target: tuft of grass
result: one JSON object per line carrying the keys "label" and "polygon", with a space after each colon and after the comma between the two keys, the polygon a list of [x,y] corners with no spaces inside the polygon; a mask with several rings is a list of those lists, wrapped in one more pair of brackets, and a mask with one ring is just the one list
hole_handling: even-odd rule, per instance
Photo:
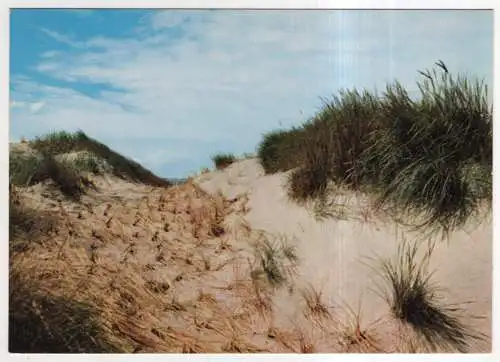
{"label": "tuft of grass", "polygon": [[315,347],[313,339],[304,332],[300,331],[298,331],[299,339],[299,343],[300,353],[315,353],[316,351],[316,347]]}
{"label": "tuft of grass", "polygon": [[279,256],[279,252],[270,242],[265,240],[261,249],[259,257],[260,265],[266,276],[270,284],[275,287],[283,284],[286,280],[285,274],[284,274],[280,263]]}
{"label": "tuft of grass", "polygon": [[486,202],[491,210],[492,180],[492,111],[487,99],[487,87],[480,81],[450,74],[441,61],[438,70],[420,72],[423,79],[417,83],[420,94],[413,96],[396,81],[388,85],[383,93],[353,90],[343,90],[330,101],[325,101],[321,111],[300,127],[289,130],[274,131],[265,135],[259,147],[259,160],[267,173],[292,170],[289,176],[289,196],[299,202],[323,197],[329,182],[374,195],[376,210],[398,209],[397,214],[413,220],[410,226],[420,229],[425,228],[448,231],[464,225],[470,218],[481,213]]}
{"label": "tuft of grass", "polygon": [[22,186],[28,186],[31,180],[33,174],[40,166],[42,162],[41,158],[34,155],[23,155],[22,153],[13,151],[9,155],[9,174],[10,182],[15,185]]}
{"label": "tuft of grass", "polygon": [[76,172],[89,172],[97,175],[105,173],[107,171],[111,171],[104,161],[99,159],[95,154],[87,152],[81,152],[73,159],[69,159],[65,160],[68,166],[73,168]]}
{"label": "tuft of grass", "polygon": [[305,315],[317,318],[330,319],[333,317],[330,311],[330,307],[324,303],[322,293],[321,291],[317,291],[312,285],[302,291],[302,295],[306,304],[306,308]]}
{"label": "tuft of grass", "polygon": [[342,319],[337,319],[337,325],[332,333],[340,338],[338,340],[342,348],[342,352],[351,353],[387,353],[383,348],[376,329],[383,320],[381,317],[368,323],[367,324],[362,315],[362,309],[361,300],[359,300],[356,310],[344,300],[336,307],[343,310]]}
{"label": "tuft of grass", "polygon": [[289,259],[287,260],[292,263],[296,263],[300,260],[297,254],[297,248],[293,245],[287,243],[285,239],[282,239],[280,247],[281,248],[281,252],[284,257],[284,258]]}
{"label": "tuft of grass", "polygon": [[[379,207],[397,205],[402,213],[419,215],[422,221],[420,226],[442,227],[444,229],[452,229],[465,224],[469,217],[476,213],[484,201],[491,201],[491,186],[492,136],[492,115],[487,102],[487,88],[480,81],[472,82],[461,76],[454,77],[444,72],[440,77],[435,70],[420,73],[425,77],[424,82],[419,82],[420,97],[418,101],[413,100],[405,89],[398,82],[387,87],[383,104],[385,121],[384,126],[376,130],[370,135],[371,143],[364,160],[367,173],[382,189],[381,195],[377,203]],[[482,171],[474,173],[477,177],[469,175],[470,168]],[[478,147],[472,146],[471,142],[477,142]]]}
{"label": "tuft of grass", "polygon": [[432,274],[428,268],[431,255],[430,248],[422,258],[417,258],[418,247],[415,243],[411,245],[405,241],[399,246],[396,256],[393,260],[389,259],[382,259],[379,272],[388,286],[382,289],[382,295],[388,303],[395,318],[411,326],[416,333],[427,343],[431,350],[436,351],[440,348],[462,352],[466,352],[470,339],[481,339],[480,335],[471,330],[459,319],[463,311],[454,305],[446,305],[441,303],[437,293],[438,289],[431,280]]}
{"label": "tuft of grass", "polygon": [[263,237],[256,246],[256,259],[260,266],[261,267],[251,272],[255,277],[264,276],[269,284],[274,288],[283,286],[282,285],[287,281],[294,271],[294,267],[298,260],[297,252],[295,247],[287,243],[285,239],[282,237],[278,240],[272,241],[263,235]]}
{"label": "tuft of grass", "polygon": [[67,164],[56,161],[53,156],[46,155],[38,167],[30,178],[29,184],[34,184],[49,179],[53,180],[60,191],[66,196],[76,201],[79,201],[81,197],[85,192],[87,186],[92,183],[86,178],[70,167]]}
{"label": "tuft of grass", "polygon": [[212,157],[212,159],[214,163],[217,170],[221,170],[226,168],[236,161],[236,157],[232,154],[226,153],[224,154],[220,153],[222,154],[217,154]]}
{"label": "tuft of grass", "polygon": [[291,174],[289,190],[290,197],[298,201],[321,197],[324,193],[329,181],[335,181],[356,188],[361,184],[361,171],[359,167],[362,154],[368,145],[366,141],[367,136],[379,123],[380,106],[378,102],[378,97],[366,91],[361,93],[356,90],[343,90],[329,102],[325,101],[323,109],[309,122],[303,125],[304,138],[307,142],[302,146],[302,151],[305,163]]}
{"label": "tuft of grass", "polygon": [[288,195],[293,199],[300,202],[304,202],[312,198],[319,198],[323,196],[327,186],[328,179],[327,166],[318,168],[306,167],[297,169],[290,173],[288,181],[289,186]]}
{"label": "tuft of grass", "polygon": [[10,184],[20,186],[29,186],[47,180],[52,180],[60,191],[66,196],[78,202],[89,186],[95,188],[95,186],[90,179],[80,174],[81,171],[70,163],[55,160],[55,157],[49,154],[43,154],[39,157],[32,155],[25,156],[15,152],[11,152],[10,157]]}

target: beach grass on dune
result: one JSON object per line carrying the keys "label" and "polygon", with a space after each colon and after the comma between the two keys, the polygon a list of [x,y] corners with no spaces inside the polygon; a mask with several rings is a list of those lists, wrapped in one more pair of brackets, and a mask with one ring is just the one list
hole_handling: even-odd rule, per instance
{"label": "beach grass on dune", "polygon": [[417,84],[419,95],[414,97],[397,81],[388,85],[382,94],[354,89],[342,91],[330,101],[325,101],[322,110],[314,117],[299,127],[288,130],[273,131],[263,136],[258,153],[260,162],[267,173],[292,170],[289,176],[289,196],[296,201],[322,197],[328,183],[333,182],[375,195],[375,209],[396,210],[399,216],[412,216],[415,221],[413,226],[444,230],[450,230],[462,225],[472,216],[478,213],[484,203],[491,205],[492,183],[492,112],[487,100],[487,88],[481,81],[451,75],[441,62],[438,68],[421,73],[422,78]]}
{"label": "beach grass on dune", "polygon": [[217,170],[220,170],[224,169],[229,166],[236,161],[236,157],[232,154],[228,153],[222,153],[212,156],[212,159],[214,163]]}
{"label": "beach grass on dune", "polygon": [[304,130],[299,128],[293,128],[290,130],[278,130],[272,131],[263,135],[263,139],[258,147],[258,157],[266,173],[274,173],[288,170],[301,165],[303,157],[301,151],[304,142],[306,134]]}
{"label": "beach grass on dune", "polygon": [[49,179],[53,181],[55,185],[65,196],[79,202],[82,195],[85,193],[88,186],[93,186],[90,180],[81,174],[81,170],[76,162],[71,163],[58,161],[51,155],[45,155],[40,157],[36,157],[32,155],[24,156],[11,154],[10,159],[10,181],[13,185],[24,186],[32,185]]}
{"label": "beach grass on dune", "polygon": [[433,273],[429,268],[429,263],[432,253],[431,247],[421,257],[417,257],[419,249],[417,243],[411,244],[404,239],[400,244],[394,258],[379,258],[377,265],[370,265],[382,278],[385,283],[378,286],[380,294],[389,304],[392,314],[395,318],[411,327],[430,351],[451,351],[466,352],[470,342],[474,340],[483,339],[482,335],[465,324],[461,319],[466,316],[463,310],[455,305],[443,303],[439,288],[433,281]]}
{"label": "beach grass on dune", "polygon": [[27,142],[31,150],[25,151],[15,148],[9,154],[9,178],[11,184],[19,186],[30,186],[50,179],[64,196],[78,202],[86,192],[88,188],[97,188],[87,174],[99,174],[108,173],[120,178],[154,186],[167,187],[171,185],[169,181],[157,176],[137,163],[117,153],[101,143],[89,137],[81,131],[73,133],[62,131],[58,132],[52,132]]}
{"label": "beach grass on dune", "polygon": [[[63,131],[53,132],[37,138],[29,142],[30,146],[45,156],[53,156],[67,153],[84,151],[93,155],[97,158],[105,160],[107,164],[111,166],[111,173],[120,178],[142,183],[153,186],[166,187],[171,186],[167,180],[157,176],[136,162],[112,150],[107,146],[96,140],[88,136],[82,131],[71,133]],[[89,171],[95,171],[98,167],[91,156],[77,158],[74,162],[79,168],[85,168]]]}

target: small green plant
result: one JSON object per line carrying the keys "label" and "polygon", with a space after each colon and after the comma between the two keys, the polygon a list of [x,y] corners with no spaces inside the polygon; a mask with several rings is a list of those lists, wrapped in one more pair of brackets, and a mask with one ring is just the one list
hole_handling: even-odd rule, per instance
{"label": "small green plant", "polygon": [[232,154],[217,154],[212,157],[212,159],[214,163],[217,170],[221,170],[226,168],[236,161],[236,157]]}
{"label": "small green plant", "polygon": [[284,283],[286,279],[281,267],[278,253],[279,251],[266,241],[263,246],[260,257],[260,261],[261,267],[267,277],[267,279],[272,286],[278,286]]}
{"label": "small green plant", "polygon": [[31,180],[32,175],[36,172],[42,162],[41,158],[34,155],[24,155],[18,152],[10,152],[9,157],[9,174],[10,182],[15,185],[20,186],[28,186]]}
{"label": "small green plant", "polygon": [[269,239],[268,236],[263,234],[259,242],[256,246],[256,258],[261,267],[253,271],[254,276],[265,276],[267,280],[272,287],[279,287],[283,285],[292,274],[295,266],[299,259],[297,255],[296,248],[288,243],[284,236],[274,240]]}

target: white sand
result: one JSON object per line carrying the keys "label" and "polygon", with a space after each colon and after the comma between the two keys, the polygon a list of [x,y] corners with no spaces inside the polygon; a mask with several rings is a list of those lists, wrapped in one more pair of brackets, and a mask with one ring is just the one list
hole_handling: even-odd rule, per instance
{"label": "white sand", "polygon": [[[220,191],[228,198],[233,198],[240,194],[248,193],[250,212],[245,217],[252,229],[262,229],[277,235],[284,235],[296,245],[300,262],[297,281],[298,285],[311,285],[317,290],[322,290],[324,300],[333,306],[347,304],[354,310],[361,309],[362,324],[367,325],[379,318],[389,314],[388,305],[373,290],[379,277],[362,262],[375,255],[393,257],[405,232],[394,223],[371,223],[350,219],[346,220],[332,219],[317,221],[306,208],[289,201],[285,191],[286,174],[265,175],[256,158],[234,163],[225,170],[201,175],[196,180],[202,189],[212,193]],[[484,319],[475,322],[475,327],[491,339],[492,281],[492,223],[488,219],[471,232],[459,231],[452,233],[448,241],[439,243],[432,256],[431,267],[436,270],[433,280],[441,287],[447,289],[443,293],[445,303],[471,303],[463,305],[466,312],[463,319],[471,323],[468,315],[483,315]],[[284,292],[275,296],[275,302],[285,317],[292,318],[299,308],[295,298]],[[487,352],[492,348],[489,341],[472,344],[471,352]]]}

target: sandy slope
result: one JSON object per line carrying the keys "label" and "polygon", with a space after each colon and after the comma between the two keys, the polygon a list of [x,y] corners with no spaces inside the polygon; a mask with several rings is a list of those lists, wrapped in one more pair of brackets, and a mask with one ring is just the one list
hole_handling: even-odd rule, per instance
{"label": "sandy slope", "polygon": [[[354,198],[357,207],[343,219],[331,218],[325,221],[317,221],[308,209],[288,201],[285,190],[286,174],[265,175],[256,159],[248,159],[234,164],[225,170],[201,175],[195,180],[206,192],[215,193],[220,191],[229,199],[247,193],[249,211],[245,217],[252,229],[262,229],[276,235],[285,235],[297,248],[300,259],[295,285],[300,289],[309,285],[322,292],[322,297],[330,305],[334,307],[349,305],[352,309],[361,311],[361,325],[367,327],[377,320],[382,320],[377,327],[381,340],[387,339],[387,347],[391,344],[390,340],[396,338],[390,333],[397,333],[390,320],[388,306],[372,289],[379,278],[364,262],[368,256],[393,256],[403,236],[411,238],[410,234],[394,223],[373,220],[359,198]],[[439,243],[433,253],[431,267],[436,270],[434,280],[437,284],[445,289],[443,293],[445,303],[461,303],[465,311],[463,318],[491,339],[492,263],[492,225],[490,220],[486,220],[481,225],[468,231],[455,231],[446,242]],[[274,301],[280,313],[275,316],[282,323],[299,318],[302,308],[298,293],[292,294],[283,291],[275,294]],[[488,352],[492,347],[488,341],[472,343],[471,352]],[[468,315],[483,316],[482,320],[472,320]]]}
{"label": "sandy slope", "polygon": [[[412,350],[389,312],[387,304],[374,293],[373,288],[379,277],[365,264],[366,257],[394,255],[403,233],[395,224],[373,219],[362,198],[348,193],[349,208],[335,209],[336,217],[321,221],[316,220],[311,210],[288,201],[284,185],[287,174],[266,176],[256,160],[250,159],[235,163],[226,170],[202,174],[192,182],[168,188],[146,186],[107,175],[92,177],[98,189],[89,191],[78,203],[66,199],[48,181],[16,190],[22,206],[49,217],[33,232],[17,235],[10,243],[27,246],[10,254],[11,303],[23,314],[34,306],[26,296],[32,293],[89,303],[100,311],[100,319],[106,336],[123,351],[140,352],[403,352]],[[449,303],[474,302],[465,306],[464,320],[469,314],[485,316],[474,325],[490,338],[491,330],[492,229],[490,220],[468,234],[464,231],[454,233],[448,243],[439,243],[433,254],[432,267],[436,268],[435,281],[447,289],[444,300]],[[289,280],[281,288],[274,288],[265,277],[259,252],[266,243],[284,240],[296,247],[298,263],[283,257],[279,259]],[[488,340],[470,345],[473,352],[485,352],[492,349]],[[314,303],[314,291],[320,294],[321,303]],[[56,322],[51,332],[58,332],[60,324]],[[50,309],[43,318],[52,318]],[[360,313],[359,329],[355,317]]]}

